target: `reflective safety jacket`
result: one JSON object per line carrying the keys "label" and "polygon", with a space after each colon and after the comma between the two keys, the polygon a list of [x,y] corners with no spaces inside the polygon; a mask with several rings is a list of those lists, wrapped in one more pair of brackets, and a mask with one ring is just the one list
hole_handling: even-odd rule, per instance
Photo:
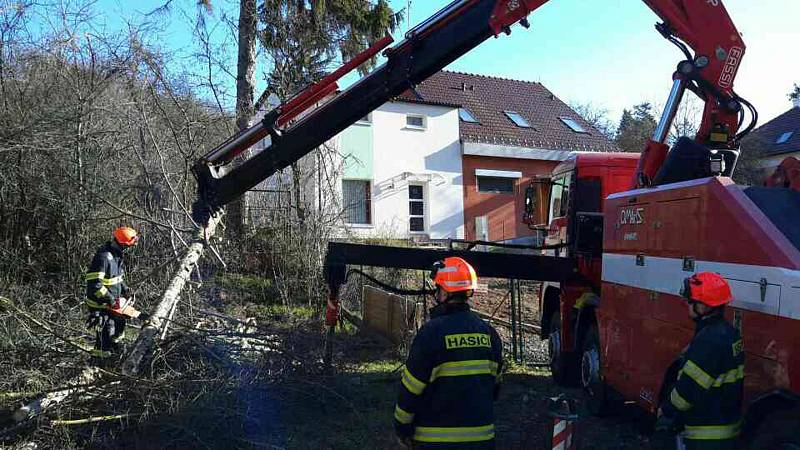
{"label": "reflective safety jacket", "polygon": [[127,295],[129,288],[123,281],[124,273],[122,251],[111,244],[111,242],[106,242],[95,254],[85,278],[86,282],[86,305],[91,309],[105,309],[114,302],[116,298]]}
{"label": "reflective safety jacket", "polygon": [[694,337],[683,355],[683,366],[679,373],[677,381],[662,409],[666,417],[675,417],[685,425],[684,438],[688,440],[726,440],[736,438],[740,432],[744,371],[744,355],[742,339],[737,329],[730,325],[720,313],[703,319],[698,322]]}
{"label": "reflective safety jacket", "polygon": [[442,305],[434,310],[431,320],[421,328],[413,341],[401,379],[399,396],[394,413],[394,425],[398,435],[411,437],[418,448],[457,448],[461,449],[494,448],[494,418],[493,403],[501,376],[502,362],[502,343],[495,329],[471,311],[466,303]]}

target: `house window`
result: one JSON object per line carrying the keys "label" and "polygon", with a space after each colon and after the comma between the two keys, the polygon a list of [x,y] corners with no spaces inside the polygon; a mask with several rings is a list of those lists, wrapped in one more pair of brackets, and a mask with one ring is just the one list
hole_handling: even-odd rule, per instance
{"label": "house window", "polygon": [[776,141],[776,144],[783,144],[787,142],[793,136],[794,132],[790,131],[791,132],[786,132],[781,135]]}
{"label": "house window", "polygon": [[588,132],[575,120],[571,118],[567,117],[559,117],[559,119],[573,131],[579,133],[584,133],[588,134]]}
{"label": "house window", "polygon": [[477,184],[478,192],[487,193],[513,193],[514,191],[515,180],[512,178],[488,176],[477,176]]}
{"label": "house window", "polygon": [[526,119],[520,114],[516,112],[512,111],[504,111],[505,115],[515,124],[519,127],[524,128],[532,128]]}
{"label": "house window", "polygon": [[466,108],[459,108],[459,116],[462,121],[470,123],[479,123],[479,122],[475,116],[471,111]]}
{"label": "house window", "polygon": [[425,232],[425,227],[424,212],[425,208],[424,199],[424,189],[422,185],[408,185],[409,201],[409,231],[414,232]]}
{"label": "house window", "polygon": [[406,117],[406,128],[409,129],[421,130],[425,130],[427,126],[427,121],[425,116],[408,114]]}
{"label": "house window", "polygon": [[343,203],[346,223],[351,224],[371,224],[371,188],[369,180],[343,180],[342,184],[343,196]]}
{"label": "house window", "polygon": [[370,112],[369,114],[368,114],[357,121],[356,122],[357,125],[370,125],[372,122],[372,117]]}
{"label": "house window", "polygon": [[487,193],[514,193],[516,180],[522,177],[522,172],[518,171],[513,171],[489,169],[475,169],[476,181],[478,192]]}

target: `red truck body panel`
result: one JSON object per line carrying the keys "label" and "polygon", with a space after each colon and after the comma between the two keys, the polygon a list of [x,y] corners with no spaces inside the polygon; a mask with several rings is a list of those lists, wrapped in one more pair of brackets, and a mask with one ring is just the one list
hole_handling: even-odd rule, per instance
{"label": "red truck body panel", "polygon": [[735,299],[727,317],[742,331],[746,353],[745,399],[750,399],[771,389],[784,388],[797,392],[800,387],[800,353],[792,347],[800,338],[800,252],[744,192],[728,178],[714,177],[614,194],[605,201],[605,210],[602,299],[597,315],[600,332],[602,369],[607,384],[652,412],[657,408],[659,391],[667,368],[692,338],[694,325],[679,294],[683,279],[697,271],[711,271],[721,273],[730,283]]}

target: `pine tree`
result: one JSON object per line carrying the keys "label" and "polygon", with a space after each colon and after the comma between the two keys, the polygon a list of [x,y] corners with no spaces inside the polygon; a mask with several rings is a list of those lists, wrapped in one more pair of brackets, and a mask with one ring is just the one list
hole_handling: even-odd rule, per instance
{"label": "pine tree", "polygon": [[616,139],[616,143],[623,151],[630,152],[641,152],[644,148],[646,143],[651,137],[657,125],[654,117],[652,113],[652,105],[646,102],[634,106],[632,110],[624,109],[618,129]]}

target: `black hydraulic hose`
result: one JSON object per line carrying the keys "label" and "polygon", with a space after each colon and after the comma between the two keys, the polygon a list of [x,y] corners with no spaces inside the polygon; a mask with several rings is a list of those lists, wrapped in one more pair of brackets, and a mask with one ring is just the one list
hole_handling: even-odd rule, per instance
{"label": "black hydraulic hose", "polygon": [[345,278],[345,283],[346,283],[350,275],[354,273],[358,274],[370,281],[376,284],[383,289],[389,292],[399,295],[431,295],[435,293],[435,290],[431,289],[421,289],[413,290],[397,288],[382,282],[359,269],[349,269]]}
{"label": "black hydraulic hose", "polygon": [[758,122],[758,113],[755,107],[748,101],[741,97],[733,91],[734,98],[742,104],[746,106],[751,114],[751,121],[745,129],[735,136],[737,141],[742,139],[754,129]]}

